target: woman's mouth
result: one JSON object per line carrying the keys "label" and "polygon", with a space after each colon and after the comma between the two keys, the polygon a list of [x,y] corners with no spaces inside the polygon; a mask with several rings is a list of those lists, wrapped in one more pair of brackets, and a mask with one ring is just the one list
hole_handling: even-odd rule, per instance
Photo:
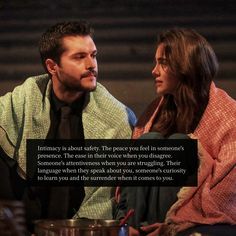
{"label": "woman's mouth", "polygon": [[155,80],[155,84],[156,86],[160,86],[163,82],[164,81],[159,80]]}

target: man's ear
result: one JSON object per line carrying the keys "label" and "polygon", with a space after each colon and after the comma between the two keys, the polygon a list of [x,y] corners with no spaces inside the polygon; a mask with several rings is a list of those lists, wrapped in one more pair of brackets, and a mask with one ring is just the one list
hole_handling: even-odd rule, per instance
{"label": "man's ear", "polygon": [[51,59],[46,59],[45,63],[48,71],[51,75],[54,75],[56,72],[57,63],[55,62]]}

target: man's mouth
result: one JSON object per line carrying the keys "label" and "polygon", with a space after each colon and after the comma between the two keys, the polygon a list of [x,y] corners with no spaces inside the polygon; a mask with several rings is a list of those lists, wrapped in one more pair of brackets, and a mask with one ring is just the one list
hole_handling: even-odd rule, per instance
{"label": "man's mouth", "polygon": [[93,74],[90,74],[84,77],[85,78],[89,78],[94,77],[95,78],[97,77]]}
{"label": "man's mouth", "polygon": [[87,72],[83,74],[82,74],[81,78],[91,77],[95,77],[96,79],[97,75],[97,72],[95,71],[91,72]]}

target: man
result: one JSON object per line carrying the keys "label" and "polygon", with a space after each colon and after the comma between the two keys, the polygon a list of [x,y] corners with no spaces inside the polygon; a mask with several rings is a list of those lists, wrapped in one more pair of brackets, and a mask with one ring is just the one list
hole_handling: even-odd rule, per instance
{"label": "man", "polygon": [[[131,138],[131,127],[134,126],[136,118],[132,111],[115,99],[101,84],[97,83],[97,49],[92,38],[92,30],[86,22],[66,22],[57,24],[46,31],[40,40],[39,47],[43,65],[48,74],[29,78],[12,92],[0,98],[0,126],[1,166],[7,170],[6,176],[12,180],[4,183],[6,189],[10,187],[9,194],[5,193],[4,199],[8,194],[8,198],[19,199],[26,198],[27,215],[33,214],[35,218],[68,218],[73,216],[72,207],[77,211],[79,207],[78,217],[95,218],[112,218],[112,204],[113,200],[112,189],[107,187],[85,187],[85,196],[83,200],[83,189],[65,188],[56,187],[28,189],[26,195],[24,179],[26,168],[26,139],[41,139],[52,138],[63,139],[67,138],[84,139]],[[69,118],[70,128],[68,137],[68,129],[60,130],[60,119],[63,113],[63,106],[71,110]],[[15,168],[21,177],[15,174]],[[33,216],[28,216],[31,220]]]}

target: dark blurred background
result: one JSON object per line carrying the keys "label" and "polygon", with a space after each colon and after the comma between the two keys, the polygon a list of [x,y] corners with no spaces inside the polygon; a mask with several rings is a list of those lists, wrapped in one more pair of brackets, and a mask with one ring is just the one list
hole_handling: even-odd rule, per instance
{"label": "dark blurred background", "polygon": [[66,20],[87,19],[95,29],[95,42],[98,49],[99,81],[107,87],[113,95],[133,109],[138,116],[155,96],[153,85],[153,79],[151,75],[156,47],[156,40],[159,32],[170,27],[187,27],[195,29],[208,39],[215,50],[220,63],[220,70],[216,82],[218,86],[224,89],[235,99],[236,95],[236,13],[236,0],[230,0],[123,0],[62,0],[58,1],[48,0],[0,0],[0,96],[11,90],[17,85],[23,82],[27,77],[45,72],[41,65],[37,45],[38,41],[42,33],[52,24]]}

